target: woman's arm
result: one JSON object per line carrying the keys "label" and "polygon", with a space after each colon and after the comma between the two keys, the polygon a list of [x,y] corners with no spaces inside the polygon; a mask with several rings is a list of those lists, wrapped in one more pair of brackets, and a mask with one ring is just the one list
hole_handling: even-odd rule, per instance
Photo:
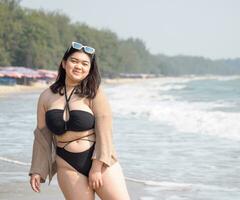
{"label": "woman's arm", "polygon": [[48,89],[44,91],[40,94],[38,101],[37,110],[37,128],[41,129],[45,127],[46,126],[45,119],[46,106],[45,103],[46,105],[47,94],[48,90],[47,92]]}
{"label": "woman's arm", "polygon": [[[95,128],[96,140],[95,149],[92,158],[93,159],[101,162],[107,167],[111,165],[112,144],[112,113],[109,101],[108,100],[102,87],[100,86],[95,97],[92,102],[92,110],[94,114],[95,118]],[[99,166],[99,163],[100,162],[97,162],[98,164],[95,164]]]}
{"label": "woman's arm", "polygon": [[93,161],[91,169],[89,175],[89,186],[94,189],[96,189],[102,186],[103,185],[102,176],[102,171],[103,166],[110,166],[111,162],[112,144],[112,114],[110,105],[106,96],[101,86],[100,86],[95,97],[92,101],[92,110],[94,114],[95,118],[95,128],[96,140],[94,152],[92,157]]}
{"label": "woman's arm", "polygon": [[46,176],[44,172],[47,171],[46,167],[48,166],[39,166],[39,170],[38,168],[39,158],[40,160],[43,154],[42,150],[40,147],[41,144],[40,144],[38,139],[36,138],[36,134],[39,134],[38,131],[45,127],[45,111],[46,113],[45,105],[46,91],[45,91],[40,94],[37,105],[37,126],[34,132],[35,134],[33,145],[32,159],[31,168],[29,174],[31,176],[30,181],[31,186],[34,191],[36,192],[40,192],[40,183],[45,181],[45,176]]}

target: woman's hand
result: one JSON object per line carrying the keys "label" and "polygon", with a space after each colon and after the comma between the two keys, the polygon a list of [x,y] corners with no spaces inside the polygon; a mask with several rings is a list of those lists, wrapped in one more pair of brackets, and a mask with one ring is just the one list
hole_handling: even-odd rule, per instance
{"label": "woman's hand", "polygon": [[94,189],[95,190],[102,186],[103,184],[102,178],[102,174],[101,171],[96,171],[90,170],[89,175],[89,184],[90,188]]}
{"label": "woman's hand", "polygon": [[92,165],[91,170],[90,168],[89,176],[88,181],[89,179],[89,185],[91,188],[95,190],[102,186],[103,186],[102,173],[102,167],[103,163],[100,161],[94,159]]}
{"label": "woman's hand", "polygon": [[39,174],[32,174],[30,179],[30,183],[32,188],[35,192],[40,192],[40,187],[41,183],[40,182],[41,178]]}

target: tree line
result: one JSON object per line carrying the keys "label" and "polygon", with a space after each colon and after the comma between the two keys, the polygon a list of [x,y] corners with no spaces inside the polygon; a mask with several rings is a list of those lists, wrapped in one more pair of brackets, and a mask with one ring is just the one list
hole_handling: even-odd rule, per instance
{"label": "tree line", "polygon": [[216,60],[212,60],[201,57],[187,56],[167,56],[162,54],[154,55],[149,52],[143,40],[137,38],[119,39],[116,33],[105,29],[97,29],[80,22],[72,23],[69,17],[58,12],[49,12],[42,10],[29,9],[21,7],[19,0],[0,0],[0,66],[22,66],[34,68],[40,68],[57,70],[60,61],[66,49],[72,41],[79,41],[95,48],[97,57],[102,75],[113,77],[120,73],[152,73],[173,76],[192,74],[200,75],[207,74],[221,74],[223,75],[240,74],[240,59]]}

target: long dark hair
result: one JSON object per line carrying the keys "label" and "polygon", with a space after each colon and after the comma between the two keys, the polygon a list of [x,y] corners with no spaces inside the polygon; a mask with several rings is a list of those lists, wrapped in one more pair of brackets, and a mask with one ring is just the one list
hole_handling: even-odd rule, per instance
{"label": "long dark hair", "polygon": [[[75,93],[79,95],[79,97],[85,97],[93,99],[96,95],[98,89],[101,82],[101,76],[98,67],[96,59],[96,54],[92,55],[86,54],[89,55],[91,61],[91,65],[89,73],[76,87]],[[65,85],[66,72],[64,68],[63,69],[62,61],[67,61],[68,57],[72,55],[73,53],[78,52],[83,52],[82,50],[78,50],[71,47],[71,48],[66,51],[59,66],[58,70],[58,74],[56,80],[50,87],[51,91],[54,93],[58,93],[63,96],[63,89]]]}

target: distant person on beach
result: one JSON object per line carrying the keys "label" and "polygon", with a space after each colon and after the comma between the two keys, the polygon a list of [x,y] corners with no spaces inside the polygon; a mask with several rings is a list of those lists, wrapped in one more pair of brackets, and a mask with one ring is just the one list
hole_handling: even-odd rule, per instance
{"label": "distant person on beach", "polygon": [[71,46],[67,49],[63,57],[58,70],[58,75],[55,82],[48,88],[41,93],[38,100],[37,115],[37,125],[34,131],[34,139],[30,172],[29,171],[31,188],[36,192],[40,192],[40,184],[46,181],[47,176],[49,176],[49,184],[56,172],[59,186],[67,200],[93,200],[96,192],[102,200],[130,200],[122,170],[117,158],[112,139],[112,115],[111,108],[102,86],[100,85],[101,78],[97,64],[96,59],[95,49],[77,42],[72,42]]}

